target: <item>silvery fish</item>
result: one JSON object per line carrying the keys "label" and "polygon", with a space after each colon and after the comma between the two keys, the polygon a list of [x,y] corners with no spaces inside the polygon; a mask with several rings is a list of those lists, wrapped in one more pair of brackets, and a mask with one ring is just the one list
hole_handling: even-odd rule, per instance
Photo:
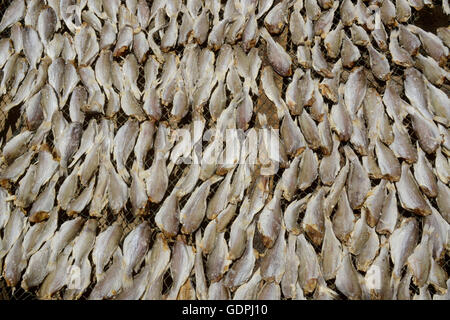
{"label": "silvery fish", "polygon": [[167,295],[167,300],[173,300],[177,299],[180,289],[185,282],[189,276],[194,265],[195,257],[194,248],[186,244],[186,240],[183,236],[179,235],[174,245],[172,257],[172,261],[170,267],[173,283]]}
{"label": "silvery fish", "polygon": [[99,300],[107,298],[111,298],[119,293],[122,286],[123,264],[121,249],[117,248],[114,253],[113,262],[106,272],[103,278],[97,281],[95,286],[89,296],[88,300]]}
{"label": "silvery fish", "polygon": [[267,44],[267,52],[270,63],[276,72],[282,76],[290,76],[292,73],[292,68],[291,66],[292,62],[290,56],[286,52],[281,45],[276,42],[270,35],[266,28],[261,28],[260,31],[261,36],[266,40]]}
{"label": "silvery fish", "polygon": [[127,288],[131,286],[133,281],[132,278],[132,273],[134,269],[135,273],[139,268],[146,254],[149,247],[149,242],[151,235],[151,231],[150,226],[148,222],[145,221],[140,224],[128,234],[125,238],[123,242],[123,273],[124,271],[122,288]]}
{"label": "silvery fish", "polygon": [[111,225],[105,230],[98,234],[96,238],[95,243],[92,254],[92,260],[95,265],[95,273],[97,282],[104,278],[104,267],[108,264],[110,259],[118,247],[118,245],[123,233],[123,229],[119,223],[116,222]]}

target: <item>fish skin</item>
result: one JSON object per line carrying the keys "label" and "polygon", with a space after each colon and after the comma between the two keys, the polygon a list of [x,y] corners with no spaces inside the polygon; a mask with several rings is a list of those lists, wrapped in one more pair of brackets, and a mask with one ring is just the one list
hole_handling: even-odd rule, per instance
{"label": "fish skin", "polygon": [[365,278],[365,282],[370,292],[371,299],[392,299],[393,289],[391,285],[390,273],[389,256],[389,246],[387,240],[381,244],[380,252],[377,257],[373,263],[367,271]]}
{"label": "fish skin", "polygon": [[55,187],[57,182],[59,178],[59,173],[55,173],[55,174],[50,181],[47,186],[38,196],[32,206],[29,214],[29,218],[30,222],[38,222],[42,220],[47,218],[50,214],[49,213],[54,209],[55,191]]}
{"label": "fish skin", "polygon": [[396,21],[395,22],[396,16],[396,8],[394,4],[393,4],[391,0],[385,0],[387,1],[383,1],[380,10],[381,18],[384,25],[390,26],[395,25]]}
{"label": "fish skin", "polygon": [[285,233],[286,229],[282,226],[274,244],[271,248],[267,250],[265,254],[262,258],[260,266],[261,276],[263,280],[270,281],[275,281],[276,283],[280,283],[285,272],[285,267],[287,256],[287,246],[285,238]]}
{"label": "fish skin", "polygon": [[[297,237],[297,244],[296,253],[299,258],[298,278],[298,282],[303,293],[311,293],[315,290],[318,280],[320,273],[320,266],[319,261],[314,249],[310,243],[306,239],[303,233]],[[298,289],[297,288],[297,293],[300,293]]]}
{"label": "fish skin", "polygon": [[3,170],[2,169],[1,178],[3,180],[15,182],[18,180],[18,179],[29,165],[33,156],[36,153],[32,150],[30,150],[25,153],[19,157],[10,165]]}
{"label": "fish skin", "polygon": [[228,270],[228,268],[232,261],[229,258],[227,241],[226,243],[223,232],[217,235],[213,250],[211,252],[208,256],[206,263],[206,274],[207,278],[211,281],[219,281]]}
{"label": "fish skin", "polygon": [[309,147],[310,148],[315,150],[319,148],[321,143],[320,137],[317,125],[306,110],[304,110],[301,114],[299,118],[299,125],[302,133]]}
{"label": "fish skin", "polygon": [[371,69],[372,73],[379,79],[383,81],[389,80],[390,76],[390,68],[389,63],[385,55],[379,52],[370,44],[369,43],[368,47]]}
{"label": "fish skin", "polygon": [[413,164],[414,172],[414,177],[420,188],[427,196],[432,197],[437,197],[437,187],[436,178],[433,173],[432,167],[421,148],[417,144],[418,161]]}
{"label": "fish skin", "polygon": [[24,0],[15,0],[10,3],[8,7],[5,11],[1,21],[0,22],[0,32],[2,32],[7,28],[19,21],[23,18],[26,12],[26,4]]}
{"label": "fish skin", "polygon": [[387,80],[386,87],[383,96],[383,102],[386,108],[386,111],[390,118],[395,120],[396,119],[403,120],[407,114],[405,110],[402,108],[405,103],[400,97],[397,89],[393,81]]}
{"label": "fish skin", "polygon": [[447,233],[448,233],[449,226],[445,219],[434,207],[430,205],[432,210],[432,214],[426,217],[425,218],[425,226],[430,230],[434,230],[430,240],[432,243],[433,258],[437,261],[441,260],[445,253],[445,248],[448,247]]}
{"label": "fish skin", "polygon": [[365,76],[363,67],[356,67],[351,73],[345,85],[344,98],[345,105],[346,105],[352,118],[356,118],[355,117],[358,111],[361,106],[366,93],[367,87],[367,81]]}
{"label": "fish skin", "polygon": [[264,25],[267,30],[272,34],[276,35],[282,32],[287,21],[286,17],[287,15],[287,11],[289,7],[289,1],[282,1],[277,4],[269,11],[264,19]]}
{"label": "fish skin", "polygon": [[325,6],[321,6],[325,9],[330,9],[326,11],[321,13],[321,15],[314,25],[315,34],[321,36],[322,40],[326,37],[330,30],[333,24],[333,21],[335,13],[338,7],[338,3],[333,3],[331,2]]}
{"label": "fish skin", "polygon": [[341,75],[343,68],[342,61],[340,58],[334,65],[331,71],[334,75],[332,79],[323,79],[319,85],[319,88],[322,95],[335,103],[337,103],[340,98],[339,97],[339,84]]}
{"label": "fish skin", "polygon": [[341,262],[336,275],[336,287],[348,298],[354,300],[360,299],[362,294],[362,290],[358,278],[358,274],[354,266],[350,255],[344,246]]}
{"label": "fish skin", "polygon": [[390,36],[389,47],[392,57],[392,61],[396,64],[406,67],[412,67],[414,63],[411,56],[410,52],[409,52],[405,49],[399,45],[398,39],[399,35],[399,31],[396,30],[391,32]]}
{"label": "fish skin", "polygon": [[67,269],[69,262],[69,256],[72,249],[72,244],[68,244],[62,251],[58,256],[56,261],[55,268],[51,270],[43,282],[37,294],[40,299],[51,299],[52,295],[66,285],[67,281]]}
{"label": "fish skin", "polygon": [[303,68],[310,69],[312,65],[311,51],[310,44],[307,44],[303,45],[298,45],[296,55],[299,65],[303,67]]}
{"label": "fish skin", "polygon": [[36,166],[36,173],[34,183],[31,192],[33,201],[39,193],[40,188],[48,182],[52,177],[54,173],[58,167],[58,162],[54,159],[52,154],[44,148],[38,153],[37,158],[38,162]]}
{"label": "fish skin", "polygon": [[343,34],[342,31],[344,27],[342,21],[339,21],[337,25],[334,29],[327,33],[324,39],[324,44],[327,51],[327,55],[331,58],[336,58],[340,55],[341,51],[341,46],[343,38]]}
{"label": "fish skin", "polygon": [[350,165],[347,159],[345,164],[339,172],[335,180],[329,191],[329,193],[325,200],[323,208],[325,216],[330,216],[334,207],[338,203],[340,195],[346,183]]}
{"label": "fish skin", "polygon": [[[430,272],[428,278],[427,283],[432,285],[438,293],[444,294],[446,290],[446,288],[448,288],[446,284],[446,279],[448,279],[448,275],[442,267],[433,259],[431,259],[431,263]],[[435,299],[436,293],[433,297],[433,299]]]}
{"label": "fish skin", "polygon": [[69,216],[73,216],[81,213],[86,206],[88,205],[92,198],[94,189],[95,182],[96,178],[93,178],[86,187],[76,198],[71,201],[67,209],[67,215]]}
{"label": "fish skin", "polygon": [[333,224],[333,229],[334,233],[341,241],[346,242],[349,240],[351,233],[354,228],[356,218],[355,217],[348,201],[347,195],[345,186],[340,194],[337,210],[332,220]]}
{"label": "fish skin", "polygon": [[101,300],[107,298],[111,298],[119,293],[122,286],[122,277],[123,269],[122,271],[123,261],[120,246],[114,251],[113,262],[112,264],[105,273],[103,278],[98,280],[95,286],[87,299],[91,300]]}
{"label": "fish skin", "polygon": [[36,174],[36,165],[31,165],[28,169],[26,173],[23,177],[19,182],[19,187],[16,192],[16,196],[14,200],[14,205],[23,208],[27,207],[32,203],[33,199],[32,189]]}
{"label": "fish skin", "polygon": [[377,44],[378,47],[383,51],[387,51],[388,49],[388,35],[385,29],[384,23],[383,23],[382,19],[381,10],[375,12],[374,19],[374,30],[372,30],[371,35]]}
{"label": "fish skin", "polygon": [[163,276],[169,267],[171,251],[165,238],[162,233],[157,233],[155,241],[152,247],[146,257],[146,265],[149,265],[151,269],[149,275],[146,290],[142,298],[144,300],[157,298],[162,299],[162,284]]}
{"label": "fish skin", "polygon": [[0,243],[1,244],[0,251],[0,258],[6,256],[11,249],[24,231],[26,231],[27,225],[26,217],[23,213],[21,209],[17,208],[12,211],[8,220],[3,230],[3,236]]}
{"label": "fish skin", "polygon": [[292,161],[289,166],[283,173],[281,178],[280,187],[283,192],[283,196],[287,201],[291,201],[297,189],[298,180],[298,168],[300,160],[300,156],[296,156]]}
{"label": "fish skin", "polygon": [[449,199],[450,192],[450,188],[444,184],[441,180],[437,180],[438,194],[436,198],[436,201],[441,214],[446,220],[449,224],[450,218],[450,203]]}
{"label": "fish skin", "polygon": [[9,164],[17,158],[26,152],[28,142],[29,142],[32,136],[32,132],[27,130],[26,130],[13,137],[3,146],[2,151],[2,157],[5,162]]}
{"label": "fish skin", "polygon": [[324,108],[323,120],[318,124],[319,135],[321,140],[320,149],[324,156],[327,156],[331,154],[333,146],[333,142],[331,132],[331,128],[330,123],[328,117],[328,110],[327,106],[325,110]]}
{"label": "fish skin", "polygon": [[207,218],[211,220],[216,218],[218,214],[224,210],[228,204],[229,197],[231,188],[231,179],[235,170],[230,170],[226,175],[225,179],[221,182],[215,193],[207,205],[206,214]]}
{"label": "fish skin", "polygon": [[105,276],[104,272],[104,268],[108,263],[111,258],[118,248],[119,242],[123,234],[123,230],[120,223],[115,222],[106,229],[98,234],[96,238],[94,247],[92,253],[92,260],[95,266],[95,275],[98,283]]}
{"label": "fish skin", "polygon": [[411,15],[411,9],[410,5],[407,0],[397,0],[396,3],[396,19],[400,22],[405,22],[409,20]]}
{"label": "fish skin", "polygon": [[411,294],[409,289],[411,284],[411,280],[412,276],[408,269],[404,276],[398,282],[397,287],[394,286],[394,292],[393,297],[397,298],[399,300],[412,300],[411,298]]}
{"label": "fish skin", "polygon": [[411,24],[406,27],[411,31],[416,34],[419,38],[426,53],[439,63],[439,65],[443,66],[446,64],[449,53],[449,49],[445,46],[440,38],[433,33],[422,30],[420,27]]}
{"label": "fish skin", "polygon": [[[357,257],[356,268],[366,273],[368,269],[377,255],[379,250],[380,245],[379,238],[374,228],[369,228],[369,236],[366,243]],[[364,283],[363,290],[363,294],[366,295],[367,286]]]}
{"label": "fish skin", "polygon": [[386,187],[387,181],[384,179],[382,179],[379,184],[370,190],[368,195],[364,203],[364,206],[367,210],[367,222],[371,228],[377,225],[382,211],[382,207],[386,196]]}
{"label": "fish skin", "polygon": [[367,210],[363,207],[361,211],[361,215],[359,219],[355,223],[353,231],[351,233],[351,238],[350,236],[348,251],[355,255],[359,255],[364,249],[367,243],[371,233],[371,229],[367,222]]}
{"label": "fish skin", "polygon": [[265,28],[260,28],[260,34],[263,39],[266,40],[267,46],[267,52],[268,58],[272,67],[273,67],[276,72],[282,76],[288,76],[292,75],[292,63],[291,59],[284,49],[273,39]]}
{"label": "fish skin", "polygon": [[415,68],[412,67],[405,70],[405,75],[404,88],[406,97],[408,98],[412,106],[418,110],[422,115],[428,119],[432,119],[432,115],[428,109],[428,104],[426,100],[426,89],[425,84],[423,80],[423,75]]}
{"label": "fish skin", "polygon": [[151,167],[145,173],[145,181],[147,189],[147,194],[151,202],[158,203],[162,200],[167,189],[168,183],[168,174],[166,165],[166,161],[163,153],[155,149],[156,154],[153,162]]}
{"label": "fish skin", "polygon": [[[258,230],[261,234],[263,243],[265,247],[270,248],[274,245],[280,231],[282,222],[281,215],[281,208],[280,204],[281,198],[281,190],[278,186],[274,192],[273,198],[267,203],[261,212],[259,216],[257,224]],[[261,276],[264,277],[263,274],[263,270],[261,270]]]}
{"label": "fish skin", "polygon": [[257,295],[257,300],[280,300],[281,296],[281,289],[279,284],[275,282],[268,282],[266,281]]}
{"label": "fish skin", "polygon": [[123,283],[122,284],[123,288],[129,288],[133,283],[132,274],[133,270],[137,271],[146,254],[149,247],[149,243],[152,231],[151,232],[149,222],[145,221],[140,224],[127,235],[124,240],[123,245],[123,269],[124,274]]}
{"label": "fish skin", "polygon": [[30,257],[26,270],[22,277],[21,286],[23,289],[28,291],[31,288],[40,285],[47,275],[48,274],[47,265],[48,260],[50,255],[50,246],[48,241],[43,244],[43,245],[37,252]]}
{"label": "fish skin", "polygon": [[194,268],[196,285],[195,291],[196,293],[196,298],[199,300],[208,300],[208,290],[204,268],[203,262],[202,249],[201,245],[202,239],[201,230],[198,230],[195,235],[195,240],[196,244]]}
{"label": "fish skin", "polygon": [[[67,282],[69,287],[65,292],[64,299],[78,299],[86,289],[90,282],[90,277],[92,268],[87,255],[89,255],[94,246],[97,226],[98,224],[96,220],[90,218],[86,223],[79,235],[75,240],[72,251],[72,256],[74,259],[73,264],[70,266],[68,278]],[[73,276],[78,273],[77,270],[80,270],[79,278]]]}
{"label": "fish skin", "polygon": [[150,271],[150,267],[147,263],[135,277],[134,277],[132,286],[128,288],[122,288],[122,291],[114,299],[121,300],[139,300],[144,293],[147,285],[147,280],[149,276]]}
{"label": "fish skin", "polygon": [[177,235],[179,227],[179,215],[180,209],[179,209],[177,193],[177,188],[175,188],[165,200],[155,216],[155,222],[157,225],[163,232],[166,237],[174,237]]}
{"label": "fish skin", "polygon": [[107,191],[108,197],[108,202],[109,206],[113,212],[113,213],[117,214],[124,208],[126,203],[128,199],[129,194],[128,187],[126,183],[117,172],[113,166],[111,162],[106,162],[106,168],[109,176],[107,185],[108,193]]}
{"label": "fish skin", "polygon": [[99,51],[99,45],[96,38],[95,30],[91,27],[87,25],[83,25],[78,33],[75,34],[74,41],[75,50],[77,54],[77,59],[78,65],[89,65],[97,55]]}
{"label": "fish skin", "polygon": [[240,211],[236,218],[231,225],[230,229],[229,248],[228,259],[235,260],[241,257],[245,249],[246,241],[246,231],[251,222],[249,218],[253,219],[253,216],[247,217],[249,213],[249,207],[250,201],[247,196],[243,201]]}
{"label": "fish skin", "polygon": [[285,271],[282,278],[281,283],[281,288],[284,296],[288,298],[292,298],[296,296],[297,292],[297,286],[298,272],[299,262],[300,264],[299,258],[296,253],[296,235],[292,234],[289,234],[288,239],[286,260],[286,264]]}
{"label": "fish skin", "polygon": [[111,23],[110,21],[106,20],[103,25],[101,32],[101,36],[100,38],[99,45],[100,49],[107,49],[111,47],[114,43],[116,39],[117,30],[116,25]]}
{"label": "fish skin", "polygon": [[233,298],[233,300],[255,300],[260,286],[261,281],[262,281],[260,273],[260,269],[258,268],[253,274],[249,281],[248,281],[240,286],[235,292]]}
{"label": "fish skin", "polygon": [[113,51],[113,55],[116,57],[122,56],[128,49],[131,45],[133,38],[133,31],[132,27],[128,26],[126,26],[121,29],[119,29],[119,32],[117,36],[117,39],[115,47]]}
{"label": "fish skin", "polygon": [[252,274],[258,254],[257,253],[253,246],[253,242],[255,229],[255,225],[253,222],[247,229],[247,240],[245,250],[243,254],[232,266],[225,275],[223,279],[223,284],[227,287],[233,289],[238,287],[247,282],[250,278]]}
{"label": "fish skin", "polygon": [[445,184],[449,184],[448,183],[450,179],[450,166],[448,162],[448,159],[442,154],[441,147],[439,146],[436,152],[435,165],[435,171],[436,175],[439,179],[441,181]]}
{"label": "fish skin", "polygon": [[323,239],[324,233],[324,221],[323,208],[325,195],[326,191],[325,188],[320,188],[308,203],[306,210],[305,215],[302,222],[302,227],[303,229],[311,240],[317,246],[321,244]]}
{"label": "fish skin", "polygon": [[55,146],[60,159],[60,167],[64,173],[67,173],[67,166],[72,157],[78,149],[82,133],[82,127],[80,123],[70,123],[64,130],[60,139],[58,139]]}
{"label": "fish skin", "polygon": [[186,281],[190,274],[195,262],[195,257],[194,248],[186,244],[185,236],[178,235],[175,243],[173,248],[172,259],[172,263],[170,264],[170,268],[173,281],[172,287],[170,288],[166,298],[168,300],[172,300],[176,299],[179,293],[181,287]]}
{"label": "fish skin", "polygon": [[193,192],[185,206],[181,209],[180,214],[180,222],[182,226],[182,232],[186,234],[193,233],[200,225],[206,213],[207,206],[206,199],[208,195],[211,184],[211,180],[206,180]]}
{"label": "fish skin", "polygon": [[127,182],[130,176],[125,166],[126,163],[135,145],[136,140],[139,132],[139,122],[134,119],[129,119],[117,132],[114,138],[114,146],[113,153],[114,159],[116,163],[117,169],[118,174]]}
{"label": "fish skin", "polygon": [[447,27],[440,27],[442,28],[437,28],[436,33],[438,37],[442,40],[447,47],[449,47],[450,43],[450,29]]}
{"label": "fish skin", "polygon": [[398,160],[395,156],[391,149],[378,139],[377,139],[375,143],[375,152],[378,160],[378,164],[380,171],[384,178],[394,182],[399,181],[401,174],[401,169],[400,164]]}
{"label": "fish skin", "polygon": [[414,163],[418,160],[417,150],[413,146],[411,142],[410,138],[406,129],[397,119],[392,126],[393,130],[394,140],[389,147],[394,153],[397,158],[403,158],[406,162],[410,163]]}
{"label": "fish skin", "polygon": [[414,218],[407,218],[402,221],[400,226],[393,232],[389,240],[390,247],[391,259],[393,261],[394,267],[392,273],[393,280],[399,283],[401,274],[401,270],[406,263],[408,258],[412,253],[417,244],[419,236],[418,233],[418,221]]}
{"label": "fish skin", "polygon": [[[435,120],[437,120],[436,116],[443,119],[438,120],[444,125],[449,122],[447,120],[450,116],[449,99],[445,93],[432,84],[428,82],[426,82],[428,89],[428,93],[429,103],[431,110],[435,116]],[[444,138],[444,140],[449,140]],[[444,135],[445,137],[445,132]]]}
{"label": "fish skin", "polygon": [[50,240],[50,254],[48,264],[48,268],[51,273],[56,266],[59,254],[68,246],[77,235],[84,223],[83,218],[77,216],[77,218],[69,220],[63,223],[59,229]]}
{"label": "fish skin", "polygon": [[421,240],[412,253],[408,258],[406,264],[412,275],[413,283],[419,287],[423,287],[426,283],[428,279],[431,267],[432,253],[432,245],[430,242],[431,232],[434,232],[426,227],[425,227],[423,231]]}
{"label": "fish skin", "polygon": [[395,228],[398,217],[398,211],[396,193],[396,189],[392,183],[388,183],[386,189],[387,187],[388,192],[385,198],[385,201],[382,208],[380,217],[376,227],[376,231],[380,234],[392,234]]}
{"label": "fish skin", "polygon": [[320,48],[320,41],[321,41],[320,37],[315,37],[314,41],[314,45],[311,50],[312,58],[312,66],[313,68],[316,72],[324,77],[328,78],[332,78],[334,76],[333,75],[329,68],[327,61],[326,61]]}
{"label": "fish skin", "polygon": [[65,178],[58,191],[57,199],[58,203],[58,204],[63,210],[67,209],[70,202],[73,198],[75,196],[77,184],[78,179],[77,178],[78,168],[79,170],[78,166],[76,166],[69,175]]}
{"label": "fish skin", "polygon": [[369,50],[369,54],[370,54],[370,50],[369,46],[371,46],[368,34],[367,33],[364,29],[364,28],[353,23],[350,29],[351,33],[351,37],[353,44],[360,46],[367,46]]}
{"label": "fish skin", "polygon": [[353,152],[349,147],[345,147],[347,157],[350,157],[350,168],[347,179],[347,193],[350,205],[352,209],[356,209],[360,208],[363,204],[367,196],[370,189],[370,180],[368,176],[367,172],[361,164],[359,160]]}
{"label": "fish skin", "polygon": [[8,199],[10,195],[8,191],[2,187],[0,187],[0,209],[2,213],[0,216],[0,228],[3,229],[7,223],[9,219],[11,212],[11,204],[9,200],[8,202]]}
{"label": "fish skin", "polygon": [[359,49],[352,42],[345,33],[344,31],[341,31],[342,35],[342,40],[341,57],[343,66],[346,67],[350,68],[354,66],[361,56]]}
{"label": "fish skin", "polygon": [[53,35],[56,30],[57,20],[58,20],[55,11],[51,7],[47,7],[42,10],[39,15],[37,22],[37,28],[40,38],[44,45],[47,45],[49,41],[53,38]]}
{"label": "fish skin", "polygon": [[14,73],[16,66],[17,59],[19,58],[19,54],[15,52],[8,60],[5,65],[3,69],[3,73],[2,80],[0,86],[0,93],[5,94],[8,88],[7,88],[10,84],[12,80],[13,82]]}
{"label": "fish skin", "polygon": [[35,69],[41,58],[41,55],[43,50],[43,46],[39,38],[38,34],[34,28],[30,26],[26,26],[23,30],[23,49],[26,57],[30,65],[30,69]]}
{"label": "fish skin", "polygon": [[400,203],[403,208],[420,216],[425,216],[431,214],[431,210],[420,192],[419,187],[410,170],[410,165],[403,163],[402,166],[402,172],[400,180],[396,183],[396,187],[398,192]]}
{"label": "fish skin", "polygon": [[219,281],[211,283],[208,289],[208,296],[209,300],[229,300],[230,298],[230,293],[228,289],[224,286],[223,282],[224,280],[223,279]]}
{"label": "fish skin", "polygon": [[332,185],[341,168],[340,163],[340,155],[338,149],[340,144],[338,139],[336,135],[333,135],[333,145],[332,152],[328,155],[323,157],[320,163],[319,168],[319,173],[320,179],[323,184],[330,186]]}
{"label": "fish skin", "polygon": [[351,138],[353,131],[352,119],[344,102],[344,85],[341,84],[338,89],[339,95],[338,103],[332,106],[330,115],[330,119],[333,130],[337,133],[338,136],[341,141],[347,141]]}
{"label": "fish skin", "polygon": [[329,280],[334,278],[335,276],[341,260],[341,256],[342,248],[341,244],[337,238],[333,231],[333,225],[330,219],[327,217],[325,220],[325,230],[321,253],[321,259],[323,276],[325,280]]}

